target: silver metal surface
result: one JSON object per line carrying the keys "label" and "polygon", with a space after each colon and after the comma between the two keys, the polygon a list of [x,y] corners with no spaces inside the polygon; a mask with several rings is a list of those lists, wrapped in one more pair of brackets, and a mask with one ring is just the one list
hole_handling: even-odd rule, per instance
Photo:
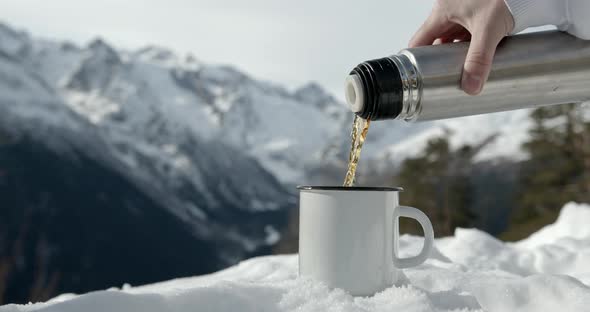
{"label": "silver metal surface", "polygon": [[420,103],[422,84],[422,79],[415,63],[412,59],[413,56],[406,51],[402,51],[399,55],[395,55],[390,58],[395,64],[399,70],[403,89],[403,107],[397,119],[403,119],[409,121],[415,121],[418,117],[420,113]]}
{"label": "silver metal surface", "polygon": [[551,31],[521,35],[505,38],[499,45],[493,62],[491,74],[480,95],[472,96],[465,94],[460,88],[460,82],[463,65],[468,49],[468,43],[456,43],[407,49],[392,57],[402,74],[402,82],[404,86],[404,100],[402,112],[398,118],[410,121],[432,120],[512,110],[546,105],[584,102],[590,100],[590,41],[583,41],[563,32]]}

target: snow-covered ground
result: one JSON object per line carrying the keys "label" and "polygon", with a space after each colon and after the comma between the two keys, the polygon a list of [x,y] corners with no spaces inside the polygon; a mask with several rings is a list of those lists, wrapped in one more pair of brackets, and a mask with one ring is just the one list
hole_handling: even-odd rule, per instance
{"label": "snow-covered ground", "polygon": [[[156,284],[138,287],[125,286],[83,295],[62,295],[47,302],[25,305],[7,305],[0,308],[0,312],[35,311],[57,312],[78,311],[126,311],[130,312],[175,311],[405,311],[588,311],[590,307],[590,211],[590,205],[570,203],[564,206],[557,221],[522,241],[515,243],[504,243],[480,231],[473,229],[458,229],[454,236],[437,240],[436,249],[430,259],[420,267],[404,270],[404,278],[395,285],[371,297],[355,298],[341,290],[328,288],[320,282],[297,277],[297,255],[261,257],[242,262],[238,265],[211,275],[173,280]],[[403,236],[400,245],[402,255],[412,253],[422,245],[418,237]]]}

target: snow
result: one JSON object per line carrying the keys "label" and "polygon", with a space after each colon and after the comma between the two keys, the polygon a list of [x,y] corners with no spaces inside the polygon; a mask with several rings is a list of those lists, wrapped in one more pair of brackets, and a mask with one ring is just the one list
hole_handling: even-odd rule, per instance
{"label": "snow", "polygon": [[1,23],[0,24],[0,45],[2,48],[1,50],[11,56],[18,57],[22,53],[26,53],[28,48],[27,43],[29,37],[27,33],[23,32],[16,31]]}
{"label": "snow", "polygon": [[[205,276],[184,278],[138,287],[123,285],[121,289],[114,288],[82,295],[64,294],[47,302],[24,305],[7,305],[0,308],[0,312],[52,311],[126,311],[130,312],[173,311],[383,311],[531,311],[587,311],[590,303],[590,205],[570,203],[564,206],[557,221],[520,242],[504,243],[476,229],[457,229],[454,236],[438,239],[432,257],[420,266],[404,270],[401,280],[391,287],[371,297],[353,297],[340,289],[330,289],[320,282],[298,276],[296,255],[269,256],[250,259],[228,269]],[[400,240],[400,250],[403,256],[414,252],[421,247],[421,238],[405,235]]]}
{"label": "snow", "polygon": [[273,245],[279,241],[281,237],[279,232],[272,226],[270,225],[266,225],[264,229],[267,235],[265,241],[267,245]]}
{"label": "snow", "polygon": [[527,239],[519,243],[522,245],[531,248],[541,246],[547,244],[562,245],[566,242],[560,240],[582,240],[590,236],[590,226],[588,226],[588,220],[590,220],[590,210],[583,210],[579,209],[577,204],[569,203],[563,207],[556,223],[547,226],[532,235]]}
{"label": "snow", "polygon": [[401,125],[383,125],[379,122],[372,123],[367,141],[373,136],[377,137],[374,141],[370,141],[364,146],[363,155],[372,154],[380,161],[388,160],[384,165],[400,162],[407,157],[414,157],[422,152],[429,139],[445,135],[445,129],[451,132],[450,142],[453,147],[458,147],[465,144],[477,145],[491,135],[497,134],[497,138],[489,144],[476,156],[475,161],[481,161],[499,158],[507,158],[517,160],[527,158],[520,145],[528,139],[528,131],[531,126],[531,121],[528,117],[530,110],[524,110],[514,111],[472,116],[436,121],[409,123]]}
{"label": "snow", "polygon": [[68,94],[68,98],[67,105],[72,108],[72,110],[87,117],[89,121],[95,124],[100,124],[103,120],[103,119],[109,115],[120,112],[120,107],[118,103],[109,100],[101,97],[95,89],[93,92],[87,94],[73,91]]}

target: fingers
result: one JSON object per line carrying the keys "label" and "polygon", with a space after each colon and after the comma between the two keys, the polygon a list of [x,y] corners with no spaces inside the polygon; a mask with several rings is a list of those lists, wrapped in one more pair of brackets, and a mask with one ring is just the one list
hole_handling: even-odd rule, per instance
{"label": "fingers", "polygon": [[488,29],[484,31],[474,32],[464,64],[461,83],[461,87],[467,94],[476,95],[480,93],[484,84],[487,80],[490,72],[496,48],[503,36],[496,36],[495,33]]}
{"label": "fingers", "polygon": [[437,45],[441,44],[450,43],[454,42],[454,38],[450,37],[446,37],[442,38],[438,38],[434,40],[433,45]]}
{"label": "fingers", "polygon": [[465,33],[459,36],[458,35],[456,39],[455,37],[455,42],[459,42],[470,41],[471,39],[471,34],[469,32],[465,32]]}
{"label": "fingers", "polygon": [[425,21],[412,38],[409,43],[410,48],[427,45],[431,45],[434,41],[434,40],[438,38],[441,33],[442,24],[434,14],[431,14],[427,20]]}

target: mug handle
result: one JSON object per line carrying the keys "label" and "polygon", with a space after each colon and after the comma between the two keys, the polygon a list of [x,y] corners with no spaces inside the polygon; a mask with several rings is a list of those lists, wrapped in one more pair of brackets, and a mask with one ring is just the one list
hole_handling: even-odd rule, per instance
{"label": "mug handle", "polygon": [[[398,220],[400,216],[415,219],[422,227],[424,234],[424,244],[422,250],[417,256],[406,258],[398,258],[394,251],[393,258],[393,262],[396,268],[406,268],[419,265],[425,261],[430,255],[434,240],[434,234],[432,225],[428,217],[420,210],[412,207],[404,206],[399,206],[394,215],[394,222]],[[397,236],[399,237],[399,232]]]}

